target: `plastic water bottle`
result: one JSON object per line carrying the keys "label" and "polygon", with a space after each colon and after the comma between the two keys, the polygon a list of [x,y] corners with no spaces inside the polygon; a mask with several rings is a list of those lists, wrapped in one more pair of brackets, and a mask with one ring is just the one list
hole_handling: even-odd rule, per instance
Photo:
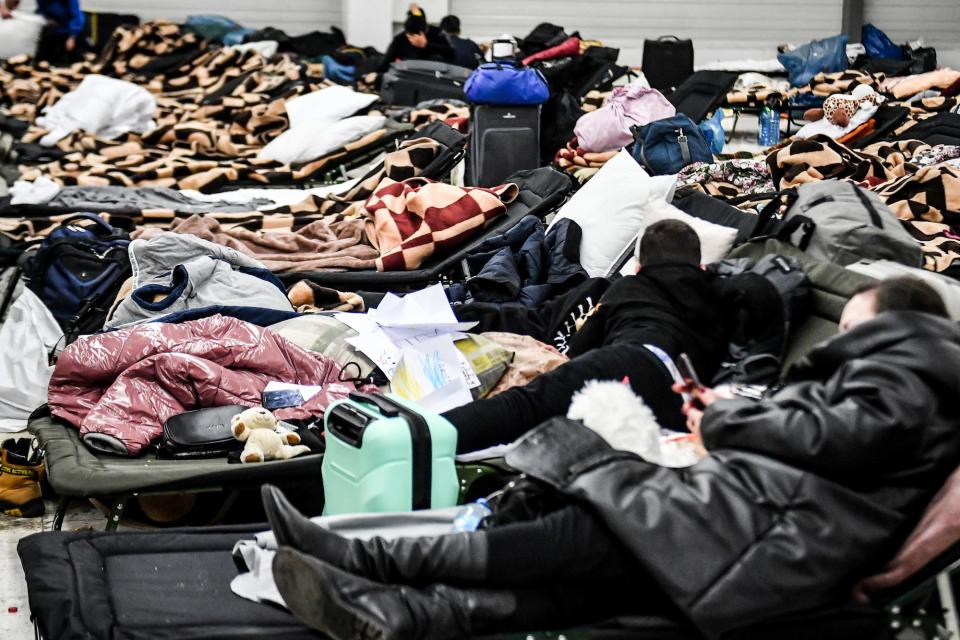
{"label": "plastic water bottle", "polygon": [[486,499],[480,497],[480,499],[461,508],[454,519],[454,530],[460,532],[469,532],[476,531],[485,517],[489,516],[492,512]]}
{"label": "plastic water bottle", "polygon": [[775,95],[767,100],[759,116],[759,129],[758,142],[761,147],[768,148],[780,142],[780,100]]}

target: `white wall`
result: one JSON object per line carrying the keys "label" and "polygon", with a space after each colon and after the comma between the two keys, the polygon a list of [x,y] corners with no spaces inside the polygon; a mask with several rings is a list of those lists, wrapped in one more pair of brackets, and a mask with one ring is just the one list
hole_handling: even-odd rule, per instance
{"label": "white wall", "polygon": [[[231,18],[246,27],[257,28],[273,26],[293,35],[303,34],[315,30],[328,30],[331,25],[341,26],[341,0],[80,0],[81,8],[85,10],[139,15],[144,20],[158,18],[181,22],[190,15],[205,14],[219,14]],[[22,0],[22,9],[33,11],[35,7],[35,0]],[[357,3],[367,0],[352,0]]]}
{"label": "white wall", "polygon": [[864,22],[874,24],[888,34],[894,42],[899,43],[920,38],[928,45],[937,47],[939,65],[960,68],[960,0],[866,0],[864,11]]}
{"label": "white wall", "polygon": [[540,22],[551,22],[565,27],[567,31],[578,30],[583,37],[602,40],[606,45],[621,48],[621,62],[633,65],[641,64],[643,39],[671,35],[694,40],[696,62],[706,62],[712,59],[742,57],[773,58],[777,44],[785,42],[799,43],[839,33],[841,21],[841,0],[748,0],[483,0],[451,0],[451,12],[460,16],[463,33],[486,38],[504,33],[523,36]]}

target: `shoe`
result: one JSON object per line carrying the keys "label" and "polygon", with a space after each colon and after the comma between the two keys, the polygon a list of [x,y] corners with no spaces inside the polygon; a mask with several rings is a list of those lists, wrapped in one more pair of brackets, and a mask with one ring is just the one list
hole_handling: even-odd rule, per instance
{"label": "shoe", "polygon": [[301,622],[335,640],[446,640],[499,631],[516,611],[516,597],[508,590],[460,589],[440,584],[419,588],[403,585],[386,585],[353,575],[327,563],[289,548],[281,548],[275,557],[272,568],[276,585],[288,608]]}
{"label": "shoe", "polygon": [[426,537],[403,537],[389,540],[379,537],[363,540],[347,538],[317,525],[301,514],[287,500],[280,490],[270,485],[264,485],[261,490],[264,509],[279,546],[288,546],[331,564],[350,573],[385,583],[428,584],[436,582],[482,584],[486,577],[488,552],[486,536],[481,532],[466,532]]}
{"label": "shoe", "polygon": [[32,439],[28,438],[4,440],[0,446],[0,512],[8,516],[25,517],[36,517],[44,515],[44,508],[40,481],[44,471],[44,467],[40,453],[36,450],[31,451]]}

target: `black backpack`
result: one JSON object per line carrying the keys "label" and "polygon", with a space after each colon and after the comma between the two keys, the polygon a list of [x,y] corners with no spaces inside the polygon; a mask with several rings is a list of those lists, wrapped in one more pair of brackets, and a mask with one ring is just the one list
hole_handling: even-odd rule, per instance
{"label": "black backpack", "polygon": [[[44,239],[36,249],[25,252],[20,260],[20,267],[26,284],[46,305],[63,330],[67,345],[81,335],[92,333],[101,329],[120,289],[132,272],[128,254],[129,237],[126,232],[113,227],[98,216],[91,213],[73,215],[65,220]],[[93,224],[80,225],[82,220]]]}
{"label": "black backpack", "polygon": [[748,259],[725,261],[715,267],[720,276],[729,276],[721,280],[721,301],[728,314],[726,320],[731,331],[731,340],[728,353],[712,383],[716,384],[733,383],[771,385],[778,380],[792,330],[809,312],[811,292],[810,284],[800,262],[795,258],[776,255],[767,255],[755,262]]}

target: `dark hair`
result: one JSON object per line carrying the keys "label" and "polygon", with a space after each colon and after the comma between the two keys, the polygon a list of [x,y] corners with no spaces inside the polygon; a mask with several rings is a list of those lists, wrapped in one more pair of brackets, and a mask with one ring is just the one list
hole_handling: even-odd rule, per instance
{"label": "dark hair", "polygon": [[417,15],[411,14],[407,16],[404,25],[404,31],[408,34],[425,33],[427,28],[427,23],[425,17],[422,15]]}
{"label": "dark hair", "polygon": [[865,285],[858,288],[856,294],[872,292],[874,296],[876,313],[888,311],[913,311],[927,313],[945,318],[949,317],[946,307],[940,294],[930,285],[915,277],[903,276],[886,279],[876,284]]}
{"label": "dark hair", "polygon": [[701,260],[701,250],[700,239],[694,230],[687,224],[679,220],[667,219],[655,223],[646,228],[638,242],[636,251],[638,263],[642,266],[650,266],[660,264],[688,264],[699,265]]}
{"label": "dark hair", "polygon": [[460,33],[461,29],[460,19],[454,15],[446,15],[441,21],[439,26],[442,31],[450,34],[457,35]]}

